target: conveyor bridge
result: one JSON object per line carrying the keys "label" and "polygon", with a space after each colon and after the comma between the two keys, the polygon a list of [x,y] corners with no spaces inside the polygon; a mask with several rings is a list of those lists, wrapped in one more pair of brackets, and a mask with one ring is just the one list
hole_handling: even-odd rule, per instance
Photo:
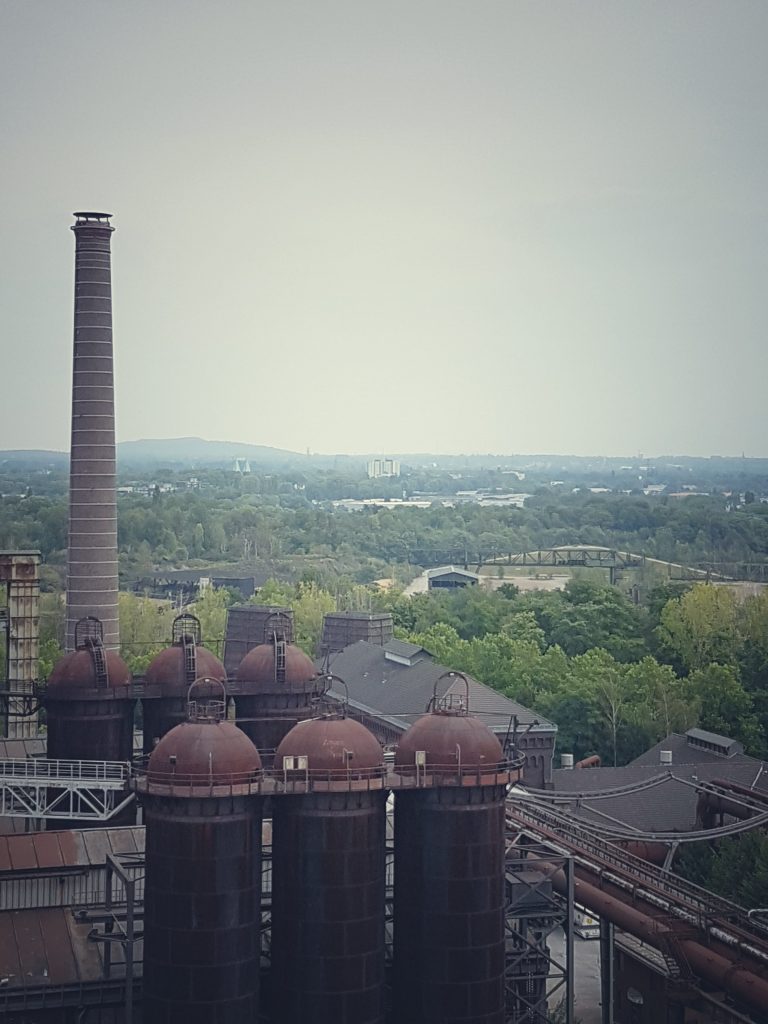
{"label": "conveyor bridge", "polygon": [[127,763],[107,761],[92,761],[54,760],[33,758],[28,760],[16,759],[0,760],[0,816],[33,819],[53,819],[101,822],[109,820],[135,798],[128,786],[132,767]]}

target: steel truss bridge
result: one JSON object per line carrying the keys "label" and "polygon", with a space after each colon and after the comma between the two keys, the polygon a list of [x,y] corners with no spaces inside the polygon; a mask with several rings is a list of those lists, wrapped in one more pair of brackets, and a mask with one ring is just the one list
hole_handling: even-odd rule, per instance
{"label": "steel truss bridge", "polygon": [[14,759],[0,760],[0,816],[33,819],[54,819],[101,822],[108,821],[136,797],[128,788],[132,766],[123,762],[53,760],[33,758],[28,760]]}
{"label": "steel truss bridge", "polygon": [[729,582],[742,581],[768,583],[768,562],[742,561],[738,562],[712,561],[701,561],[691,565],[671,562],[651,556],[602,546],[577,544],[519,552],[474,549],[469,547],[437,550],[414,549],[409,552],[410,562],[429,568],[451,564],[479,568],[490,565],[526,567],[538,571],[554,572],[560,569],[585,568],[606,570],[613,584],[622,571],[654,566],[665,572],[670,579],[689,581],[711,581]]}

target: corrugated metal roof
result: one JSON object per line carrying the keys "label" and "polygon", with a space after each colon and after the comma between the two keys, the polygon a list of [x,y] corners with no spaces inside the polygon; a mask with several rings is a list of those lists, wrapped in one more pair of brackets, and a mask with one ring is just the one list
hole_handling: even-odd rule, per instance
{"label": "corrugated metal roof", "polygon": [[64,862],[57,835],[55,832],[42,832],[31,835],[39,867],[47,866],[58,867],[64,867]]}
{"label": "corrugated metal roof", "polygon": [[16,871],[33,869],[39,867],[32,835],[16,835],[7,838],[9,856],[12,870]]}
{"label": "corrugated metal roof", "polygon": [[0,872],[45,869],[54,870],[59,867],[98,866],[105,864],[107,852],[114,855],[142,853],[144,849],[144,827],[133,826],[102,829],[52,831],[0,837]]}
{"label": "corrugated metal roof", "polygon": [[47,740],[43,737],[38,738],[18,739],[0,739],[0,760],[14,759],[29,760],[38,757],[45,757]]}
{"label": "corrugated metal roof", "polygon": [[99,830],[95,829],[83,831],[83,839],[85,846],[89,863],[92,864],[103,864],[106,860],[107,854],[113,853],[112,846],[106,834],[105,830]]}
{"label": "corrugated metal roof", "polygon": [[[88,939],[94,921],[76,919],[72,906],[55,905],[68,890],[57,885],[51,904],[0,910],[0,984],[8,988],[69,985],[85,983],[100,983],[103,976],[103,946]],[[38,893],[44,899],[47,869],[54,881],[63,882],[55,873],[63,868],[98,868],[104,865],[106,854],[134,854],[143,852],[145,831],[142,826],[81,831],[57,831],[0,837],[0,883],[12,881],[17,871],[32,871],[43,884]],[[120,975],[123,953],[118,944],[112,945],[112,961]],[[137,961],[141,959],[141,943],[136,948]],[[98,895],[99,885],[94,885],[91,896]],[[30,890],[24,897],[24,902],[34,897]],[[79,879],[79,873],[69,877]]]}
{"label": "corrugated metal roof", "polygon": [[[101,945],[88,940],[88,935],[94,924],[90,921],[76,921],[70,908],[48,908],[46,909],[18,910],[0,913],[0,981],[9,988],[70,985],[80,983],[99,983],[102,979],[103,963]],[[116,952],[120,944],[113,944],[112,955],[113,963],[122,961]]]}

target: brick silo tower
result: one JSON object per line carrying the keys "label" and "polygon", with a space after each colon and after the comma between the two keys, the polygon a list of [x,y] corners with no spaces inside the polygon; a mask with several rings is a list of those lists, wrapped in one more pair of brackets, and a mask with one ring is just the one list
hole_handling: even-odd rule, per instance
{"label": "brick silo tower", "polygon": [[119,646],[116,508],[116,475],[110,242],[113,229],[109,221],[110,214],[78,211],[73,229],[76,239],[75,266],[74,344],[68,558],[66,651],[75,650],[75,623],[86,617],[95,617],[102,623],[104,648],[112,651]]}

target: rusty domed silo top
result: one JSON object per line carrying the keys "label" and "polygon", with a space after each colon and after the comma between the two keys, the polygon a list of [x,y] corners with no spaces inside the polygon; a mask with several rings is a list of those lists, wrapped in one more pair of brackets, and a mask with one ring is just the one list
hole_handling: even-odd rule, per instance
{"label": "rusty domed silo top", "polygon": [[322,688],[322,680],[318,679],[317,671],[312,661],[299,647],[276,638],[274,642],[259,645],[251,649],[245,656],[238,667],[236,679],[242,693],[261,693],[289,691],[307,692]]}
{"label": "rusty domed silo top", "polygon": [[310,772],[351,774],[359,778],[383,773],[384,760],[382,747],[374,735],[357,721],[339,716],[325,716],[303,721],[294,726],[278,746],[275,756],[275,767],[278,772],[286,769],[286,759],[288,768],[297,767],[297,759],[306,758],[305,770]]}
{"label": "rusty domed silo top", "polygon": [[147,668],[145,674],[145,684],[159,687],[164,696],[185,696],[191,683],[200,676],[224,681],[226,677],[224,666],[214,654],[200,645],[201,641],[199,620],[194,616],[186,614],[175,617],[173,625],[173,642],[171,646],[158,653]]}
{"label": "rusty domed silo top", "polygon": [[46,696],[76,699],[84,695],[99,696],[95,691],[108,691],[129,686],[131,682],[131,674],[129,668],[117,652],[104,650],[101,635],[101,623],[95,619],[79,620],[75,628],[76,649],[62,656],[56,663],[47,681]]}
{"label": "rusty domed silo top", "polygon": [[152,791],[152,785],[185,787],[219,785],[247,785],[260,775],[262,765],[259,753],[250,739],[233,722],[203,720],[182,722],[161,738],[150,757],[147,770],[148,790]]}
{"label": "rusty domed silo top", "polygon": [[[174,645],[159,652],[147,668],[145,674],[145,683],[156,685],[169,694],[185,694],[189,684],[187,676],[183,649],[179,646]],[[195,646],[195,674],[225,681],[225,672],[222,663],[214,654],[203,647]]]}
{"label": "rusty domed silo top", "polygon": [[504,771],[505,761],[502,747],[498,739],[486,725],[466,713],[436,709],[419,718],[404,734],[395,752],[395,770],[402,773],[413,771],[419,766],[429,773],[452,775],[459,770],[470,773]]}

